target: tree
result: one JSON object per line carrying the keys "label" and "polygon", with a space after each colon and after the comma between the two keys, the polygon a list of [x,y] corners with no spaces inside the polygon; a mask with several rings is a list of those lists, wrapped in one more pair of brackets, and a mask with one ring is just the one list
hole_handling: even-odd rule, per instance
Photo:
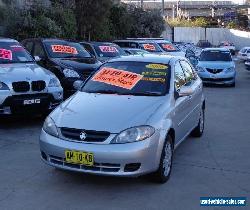
{"label": "tree", "polygon": [[112,0],[75,0],[75,11],[77,23],[78,33],[78,38],[83,39],[96,39],[98,40],[108,36],[109,32],[108,22],[108,18],[109,16],[110,10],[113,4]]}

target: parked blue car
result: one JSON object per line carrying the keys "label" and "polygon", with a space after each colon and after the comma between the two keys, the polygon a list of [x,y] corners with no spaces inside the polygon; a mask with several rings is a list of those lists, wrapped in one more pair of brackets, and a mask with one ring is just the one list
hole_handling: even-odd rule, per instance
{"label": "parked blue car", "polygon": [[196,68],[198,74],[203,81],[204,84],[208,83],[217,84],[222,84],[230,86],[235,87],[235,79],[236,75],[235,64],[232,58],[231,54],[229,50],[224,48],[205,48],[207,49],[203,49],[199,58]]}

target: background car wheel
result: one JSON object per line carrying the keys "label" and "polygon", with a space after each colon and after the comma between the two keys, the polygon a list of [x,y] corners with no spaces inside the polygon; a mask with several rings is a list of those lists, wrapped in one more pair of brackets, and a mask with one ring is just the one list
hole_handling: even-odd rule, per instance
{"label": "background car wheel", "polygon": [[201,137],[204,131],[205,117],[205,112],[204,108],[202,108],[200,114],[199,122],[197,126],[198,127],[195,127],[193,131],[191,133],[192,136],[197,137]]}
{"label": "background car wheel", "polygon": [[166,140],[164,144],[161,156],[160,163],[158,170],[154,173],[152,174],[153,180],[159,183],[164,183],[168,181],[169,180],[172,168],[173,152],[173,141],[170,135],[168,135]]}

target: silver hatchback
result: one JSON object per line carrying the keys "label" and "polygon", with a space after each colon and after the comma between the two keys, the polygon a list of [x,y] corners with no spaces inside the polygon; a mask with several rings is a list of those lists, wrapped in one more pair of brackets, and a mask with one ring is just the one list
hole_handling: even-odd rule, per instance
{"label": "silver hatchback", "polygon": [[151,173],[156,180],[163,183],[168,180],[171,172],[173,151],[190,133],[194,136],[199,137],[203,134],[204,126],[204,117],[205,103],[202,82],[189,62],[184,57],[174,57],[163,55],[144,55],[140,56],[128,56],[114,59],[102,65],[96,73],[84,84],[74,84],[80,89],[77,93],[63,103],[49,115],[44,124],[40,138],[40,147],[42,160],[52,166],[59,168],[75,171],[103,175],[126,176],[137,176]]}

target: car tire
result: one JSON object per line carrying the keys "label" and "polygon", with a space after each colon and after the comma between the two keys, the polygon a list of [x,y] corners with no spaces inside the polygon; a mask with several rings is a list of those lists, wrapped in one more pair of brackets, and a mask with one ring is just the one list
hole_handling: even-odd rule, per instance
{"label": "car tire", "polygon": [[158,170],[151,175],[151,176],[155,182],[160,183],[165,183],[169,180],[171,173],[172,169],[173,153],[173,147],[174,149],[172,137],[169,135],[168,134],[166,140],[164,143],[159,166]]}
{"label": "car tire", "polygon": [[205,122],[205,110],[206,109],[202,108],[200,114],[198,125],[195,127],[191,133],[192,136],[195,137],[201,137],[203,135]]}

